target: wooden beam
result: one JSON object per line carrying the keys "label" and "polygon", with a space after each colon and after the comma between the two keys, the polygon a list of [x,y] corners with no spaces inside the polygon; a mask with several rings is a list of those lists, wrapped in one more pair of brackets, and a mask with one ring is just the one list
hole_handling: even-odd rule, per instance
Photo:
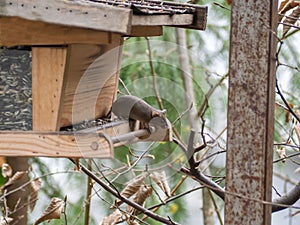
{"label": "wooden beam", "polygon": [[193,16],[193,20],[192,24],[179,26],[179,27],[184,28],[191,29],[204,30],[206,29],[207,19],[207,14],[208,10],[207,7],[196,7],[196,10]]}
{"label": "wooden beam", "polygon": [[0,131],[0,155],[5,156],[17,156],[36,157],[40,156],[53,157],[88,158],[90,157],[95,158],[103,158],[112,157],[113,153],[113,149],[109,140],[96,134],[80,134],[57,132],[50,133],[44,132],[45,133],[39,132],[38,133],[32,132],[6,132]]}
{"label": "wooden beam", "polygon": [[55,131],[59,129],[59,121],[61,98],[62,91],[66,58],[66,48],[62,47],[33,47],[32,50],[32,120],[33,130],[40,131]]}
{"label": "wooden beam", "polygon": [[142,37],[157,36],[161,36],[163,33],[163,27],[161,26],[133,26],[129,35],[127,36],[136,37]]}
{"label": "wooden beam", "polygon": [[65,74],[63,99],[62,104],[62,111],[60,121],[60,127],[68,126],[74,124],[87,120],[92,120],[96,118],[101,118],[106,116],[109,112],[117,90],[119,74],[119,70],[122,47],[121,46],[123,38],[119,35],[117,35],[116,41],[108,45],[90,45],[76,44],[68,46],[68,51]]}
{"label": "wooden beam", "polygon": [[259,224],[266,225],[271,223],[271,205],[264,204],[262,201],[271,201],[272,185],[272,168],[274,121],[275,83],[275,62],[276,44],[273,32],[276,33],[277,19],[277,0],[260,1],[258,0],[253,1],[243,0],[239,1],[233,1],[231,12],[231,35],[229,93],[228,111],[227,142],[226,183],[225,212],[225,224],[231,225],[241,224],[246,225]]}
{"label": "wooden beam", "polygon": [[164,25],[172,26],[177,25],[175,26],[185,25],[189,25],[193,24],[193,14],[175,14],[173,15],[134,15],[132,19],[132,26],[166,26]]}
{"label": "wooden beam", "polygon": [[148,139],[141,139],[144,141],[171,141],[172,133],[172,127],[170,122],[168,120],[168,128],[164,129],[157,129],[149,137],[147,130],[137,130],[133,132],[130,129],[128,121],[123,120],[109,123],[106,124],[101,127],[94,127],[78,131],[79,132],[69,132],[55,131],[51,132],[45,131],[0,131],[0,156],[20,156],[35,157],[39,156],[50,157],[90,158],[106,158],[113,157],[113,148],[140,141],[138,133],[145,133]]}
{"label": "wooden beam", "polygon": [[130,23],[132,15],[131,9],[111,6],[104,4],[95,3],[91,2],[87,3],[79,1],[44,0],[2,0],[0,4],[0,16],[13,17],[19,17],[30,20],[62,25],[88,28],[98,30],[121,33],[126,34],[130,32]]}
{"label": "wooden beam", "polygon": [[109,32],[100,31],[89,29],[66,26],[51,24],[43,22],[37,21],[32,21],[23,19],[16,17],[0,17],[0,45],[9,47],[13,46],[22,45],[28,45],[32,46],[41,45],[64,45],[77,43],[88,44],[108,44],[112,42],[112,34]]}

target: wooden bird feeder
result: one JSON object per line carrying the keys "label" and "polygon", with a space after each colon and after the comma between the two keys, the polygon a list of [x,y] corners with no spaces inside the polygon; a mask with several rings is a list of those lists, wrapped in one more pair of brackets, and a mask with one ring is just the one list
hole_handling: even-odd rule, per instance
{"label": "wooden bird feeder", "polygon": [[[129,141],[140,141],[138,137],[145,134],[145,130],[136,130],[131,132],[127,121],[113,121],[103,125],[76,131],[62,131],[62,127],[68,127],[86,120],[92,120],[107,117],[117,93],[123,38],[127,36],[155,36],[162,35],[163,26],[173,26],[193,29],[204,30],[206,25],[207,7],[182,3],[164,2],[155,0],[137,1],[84,0],[74,1],[52,0],[1,0],[0,5],[0,45],[5,47],[22,46],[30,46],[32,51],[32,131],[13,131],[5,130],[0,132],[0,154],[4,156],[36,156],[59,157],[111,157],[113,148],[124,144]],[[167,129],[162,131],[165,141],[171,140],[171,126]],[[158,141],[162,135],[154,135],[145,140]]]}

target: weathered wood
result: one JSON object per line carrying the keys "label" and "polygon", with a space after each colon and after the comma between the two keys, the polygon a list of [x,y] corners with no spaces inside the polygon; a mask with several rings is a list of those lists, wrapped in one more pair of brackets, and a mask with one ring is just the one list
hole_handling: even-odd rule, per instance
{"label": "weathered wood", "polygon": [[35,46],[32,50],[32,120],[33,130],[40,131],[55,131],[59,129],[59,119],[61,99],[66,58],[66,48],[60,47],[42,47],[36,48]]}
{"label": "weathered wood", "polygon": [[230,70],[229,89],[227,147],[226,180],[225,215],[225,224],[232,225],[240,224],[247,225],[257,224],[265,225],[270,224],[271,218],[271,206],[265,204],[259,201],[271,201],[272,185],[272,152],[274,124],[275,68],[275,59],[276,43],[274,40],[272,32],[276,32],[277,0],[261,1],[255,1],[241,0],[239,1],[233,1],[231,20],[231,33]]}
{"label": "weathered wood", "polygon": [[69,26],[89,28],[98,30],[122,33],[126,34],[130,32],[131,10],[127,8],[115,7],[107,5],[90,2],[88,4],[81,1],[72,1],[50,0],[2,0],[0,3],[0,16],[7,16],[20,17],[25,19],[44,22]]}
{"label": "weathered wood", "polygon": [[207,11],[208,11],[207,7],[197,7],[193,17],[193,21],[192,24],[188,25],[184,25],[180,26],[179,27],[191,29],[205,30],[206,29],[207,17]]}
{"label": "weathered wood", "polygon": [[89,29],[74,27],[51,24],[38,21],[32,21],[19,18],[15,17],[0,17],[0,45],[10,47],[10,46],[25,45],[62,45],[78,43],[87,44],[108,44],[112,42],[112,34],[109,32],[100,31]]}
{"label": "weathered wood", "polygon": [[127,36],[138,37],[144,37],[155,36],[159,36],[163,34],[163,27],[161,26],[133,26],[129,35]]}
{"label": "weathered wood", "polygon": [[[140,130],[131,132],[128,121],[118,121],[103,125],[102,127],[95,127],[82,130],[75,132],[69,132],[55,131],[51,132],[43,131],[29,131],[25,132],[17,131],[0,131],[0,156],[23,156],[34,157],[38,156],[53,157],[87,158],[106,158],[113,157],[113,147],[118,147],[123,145],[140,141],[139,135],[144,135],[149,133],[145,130]],[[164,130],[161,129],[150,135],[147,139],[143,139],[143,141],[170,141],[172,134],[171,124],[168,122],[169,127]]]}
{"label": "weathered wood", "polygon": [[0,134],[0,155],[7,156],[22,156],[35,157],[39,156],[54,157],[72,157],[79,158],[83,157],[104,158],[111,157],[113,153],[111,144],[107,139],[96,134],[78,134],[68,133],[64,134],[41,132],[36,133],[34,132],[6,132],[2,131]]}
{"label": "weathered wood", "polygon": [[172,15],[134,15],[132,19],[132,26],[162,26],[166,25],[170,26],[189,25],[193,24],[193,14],[176,14]]}
{"label": "weathered wood", "polygon": [[68,50],[65,74],[63,99],[62,104],[62,112],[60,120],[60,127],[67,126],[86,120],[91,120],[98,118],[105,117],[109,112],[117,89],[119,74],[119,66],[121,54],[121,48],[122,38],[119,34],[117,41],[109,45],[88,45],[76,44],[68,46]]}

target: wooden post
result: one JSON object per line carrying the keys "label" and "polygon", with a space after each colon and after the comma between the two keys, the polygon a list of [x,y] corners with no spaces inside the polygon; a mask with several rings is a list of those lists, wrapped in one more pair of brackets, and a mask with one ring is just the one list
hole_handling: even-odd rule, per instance
{"label": "wooden post", "polygon": [[59,120],[62,91],[64,75],[66,56],[67,51],[65,47],[32,47],[32,89],[33,109],[32,120],[33,130],[38,131],[54,131],[59,130]]}
{"label": "wooden post", "polygon": [[68,46],[68,50],[65,73],[64,90],[62,98],[62,110],[59,125],[61,127],[66,126],[88,120],[105,117],[109,112],[117,90],[123,39],[120,34],[115,34],[111,44],[99,45],[73,44]]}
{"label": "wooden post", "polygon": [[272,152],[274,125],[275,68],[275,59],[276,43],[274,35],[271,31],[275,31],[277,23],[277,0],[262,1],[256,0],[252,1],[244,0],[233,1],[231,19],[231,39],[229,93],[228,114],[227,160],[226,169],[226,187],[225,210],[225,224],[244,224],[242,225],[262,224],[266,225],[271,223],[271,206],[263,203],[260,201],[271,201],[272,175]]}

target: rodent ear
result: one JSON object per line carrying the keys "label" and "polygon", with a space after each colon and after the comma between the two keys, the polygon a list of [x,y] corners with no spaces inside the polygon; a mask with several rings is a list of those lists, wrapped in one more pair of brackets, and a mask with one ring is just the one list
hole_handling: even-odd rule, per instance
{"label": "rodent ear", "polygon": [[159,117],[160,115],[160,113],[156,111],[153,111],[152,113],[152,117]]}
{"label": "rodent ear", "polygon": [[166,113],[166,109],[159,111],[153,111],[152,113],[152,117],[162,117],[162,114],[164,117]]}

